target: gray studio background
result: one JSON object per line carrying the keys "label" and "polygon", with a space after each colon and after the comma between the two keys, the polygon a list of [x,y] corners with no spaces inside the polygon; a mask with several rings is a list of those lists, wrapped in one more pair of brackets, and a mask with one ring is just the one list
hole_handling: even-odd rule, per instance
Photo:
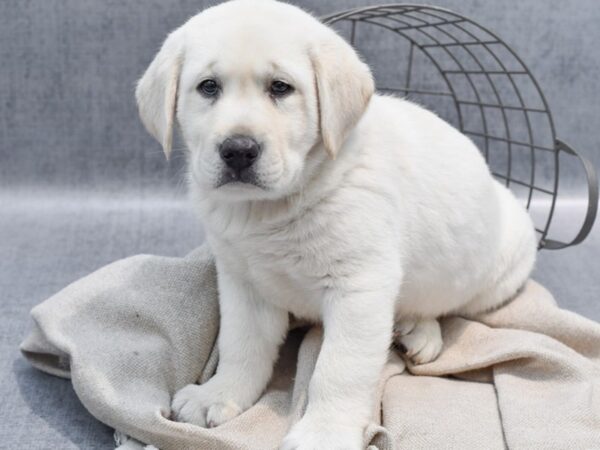
{"label": "gray studio background", "polygon": [[[19,356],[18,345],[28,330],[30,308],[72,281],[115,259],[142,252],[181,255],[202,241],[202,231],[185,203],[185,187],[182,182],[183,152],[177,151],[172,163],[166,163],[158,145],[145,133],[138,119],[133,94],[134,84],[169,31],[212,2],[197,0],[5,0],[0,3],[0,333],[0,402],[0,448],[52,449],[111,448],[112,431],[95,420],[81,406],[68,382],[36,372]],[[600,3],[596,0],[432,0],[425,3],[441,5],[471,17],[497,33],[523,58],[538,80],[548,100],[559,135],[600,167]],[[556,252],[541,251],[535,276],[555,294],[560,305],[600,321],[599,274],[600,233],[597,225],[592,236],[579,247]],[[583,213],[583,173],[567,160],[555,233],[565,236],[577,228]],[[321,15],[356,6],[376,4],[374,0],[292,1]]]}

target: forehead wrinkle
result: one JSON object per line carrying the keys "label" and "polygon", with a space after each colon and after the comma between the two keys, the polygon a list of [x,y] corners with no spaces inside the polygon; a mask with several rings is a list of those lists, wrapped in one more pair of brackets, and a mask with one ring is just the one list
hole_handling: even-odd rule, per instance
{"label": "forehead wrinkle", "polygon": [[296,83],[299,79],[299,75],[296,70],[286,68],[274,61],[263,63],[258,62],[255,57],[250,61],[234,61],[224,64],[224,61],[214,61],[210,64],[206,66],[206,70],[203,70],[202,73],[210,72],[219,78],[221,78],[225,81],[237,81],[244,85],[253,82],[259,84],[263,84],[264,82],[280,78],[287,82]]}
{"label": "forehead wrinkle", "polygon": [[[208,41],[197,36],[188,41],[186,58],[188,62],[189,77],[198,81],[203,76],[210,74],[227,81],[251,79],[262,84],[270,79],[280,78],[298,87],[303,85],[310,69],[308,62],[308,57],[304,58],[304,46],[291,44],[286,46],[284,42],[274,42],[265,36],[256,36],[257,33],[253,27],[241,27],[227,36],[219,35],[219,39]],[[219,46],[214,46],[215,41],[219,42]],[[245,35],[248,39],[240,39]],[[256,49],[263,50],[258,53]]]}

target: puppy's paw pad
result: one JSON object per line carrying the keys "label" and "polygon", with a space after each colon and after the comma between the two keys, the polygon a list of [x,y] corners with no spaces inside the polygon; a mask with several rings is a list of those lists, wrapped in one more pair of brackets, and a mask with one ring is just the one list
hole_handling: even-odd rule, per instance
{"label": "puppy's paw pad", "polygon": [[206,415],[206,421],[209,428],[213,428],[222,424],[234,418],[240,414],[242,410],[237,404],[231,401],[221,402],[214,404],[208,408],[208,411]]}
{"label": "puppy's paw pad", "polygon": [[[438,321],[429,319],[430,320],[412,321],[408,321],[408,325],[404,325],[400,327],[396,326],[394,339],[396,344],[405,355],[415,364],[423,364],[435,360],[441,351],[443,346],[441,331]],[[411,329],[403,334],[396,331],[400,329],[404,330]]]}

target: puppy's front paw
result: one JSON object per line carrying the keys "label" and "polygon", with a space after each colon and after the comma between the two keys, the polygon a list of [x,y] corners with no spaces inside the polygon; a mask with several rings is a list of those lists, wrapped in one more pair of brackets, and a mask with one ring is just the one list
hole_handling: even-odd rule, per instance
{"label": "puppy's front paw", "polygon": [[343,425],[338,425],[327,420],[314,420],[303,418],[293,427],[283,440],[280,450],[363,450],[363,430],[359,427],[350,427]]}
{"label": "puppy's front paw", "polygon": [[206,427],[206,413],[212,402],[212,400],[206,389],[199,385],[191,384],[179,390],[175,395],[172,401],[171,407],[173,420],[194,424],[202,427]]}
{"label": "puppy's front paw", "polygon": [[399,349],[415,364],[422,364],[430,362],[437,358],[442,349],[443,345],[440,326],[437,320],[433,319],[426,319],[424,320],[403,320],[398,322],[394,328],[394,340]]}
{"label": "puppy's front paw", "polygon": [[217,389],[212,389],[210,385],[199,385],[191,384],[183,388],[176,393],[173,399],[171,407],[173,418],[178,421],[194,424],[199,426],[212,428],[230,420],[240,414],[242,410],[234,401],[221,399]]}

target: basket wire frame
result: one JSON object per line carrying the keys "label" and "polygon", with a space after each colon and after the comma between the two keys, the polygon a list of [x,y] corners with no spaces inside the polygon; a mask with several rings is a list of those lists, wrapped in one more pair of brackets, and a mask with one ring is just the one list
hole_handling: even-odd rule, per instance
{"label": "basket wire frame", "polygon": [[[496,35],[472,20],[448,10],[436,7],[406,4],[364,7],[326,16],[323,21],[339,29],[343,23],[350,43],[369,59],[360,49],[359,34],[366,27],[375,27],[395,33],[408,44],[408,50],[399,65],[405,72],[394,80],[397,85],[377,86],[379,92],[400,94],[413,100],[428,102],[432,99],[448,98],[453,106],[441,114],[475,142],[483,153],[493,175],[506,186],[514,190],[530,212],[534,199],[547,208],[536,207],[535,223],[540,248],[556,249],[579,243],[587,236],[595,219],[597,203],[597,180],[592,166],[581,158],[588,177],[589,203],[585,221],[577,237],[568,244],[548,239],[547,235],[554,215],[559,183],[559,151],[578,156],[572,148],[556,139],[555,128],[547,102],[537,82],[519,56]],[[441,77],[435,88],[429,87],[426,78],[416,73],[417,58],[427,61]],[[538,159],[543,159],[545,172],[543,177],[536,173],[536,167],[541,168]]]}

